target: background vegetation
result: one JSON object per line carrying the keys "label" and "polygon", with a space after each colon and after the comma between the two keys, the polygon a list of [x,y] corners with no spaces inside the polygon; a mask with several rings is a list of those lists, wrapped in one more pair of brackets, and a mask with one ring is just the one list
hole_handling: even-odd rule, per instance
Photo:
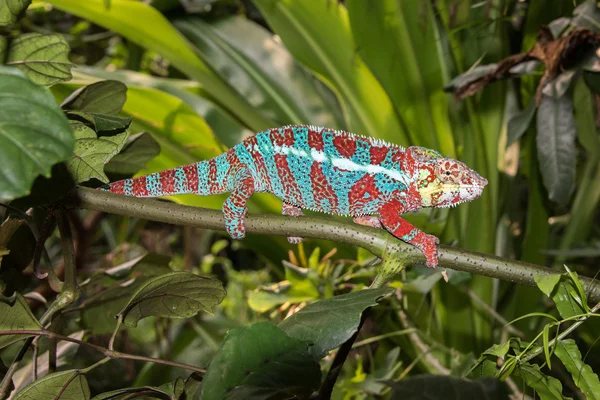
{"label": "background vegetation", "polygon": [[[5,0],[0,3],[0,186],[0,295],[0,399],[121,399],[138,397],[175,399],[402,398],[600,398],[597,304],[600,300],[597,281],[600,242],[598,203],[600,199],[599,80],[600,11],[593,2],[524,0],[448,1],[334,0]],[[216,229],[221,224],[214,212],[157,201],[128,199],[75,188],[166,169],[215,156],[254,132],[287,124],[314,124],[369,135],[402,145],[422,145],[467,162],[490,181],[481,199],[451,210],[424,210],[408,217],[418,227],[439,237],[445,245],[501,257],[505,260],[442,248],[442,267],[449,267],[447,284],[439,271],[425,268],[420,257],[385,233],[312,214],[322,232],[311,232],[308,223],[266,216],[249,217],[249,232],[271,234],[235,242]],[[220,209],[224,197],[183,196],[168,199],[181,205]],[[254,195],[249,205],[250,213],[280,213],[280,202],[269,195]],[[282,234],[289,231],[317,238],[296,246],[289,245]]]}

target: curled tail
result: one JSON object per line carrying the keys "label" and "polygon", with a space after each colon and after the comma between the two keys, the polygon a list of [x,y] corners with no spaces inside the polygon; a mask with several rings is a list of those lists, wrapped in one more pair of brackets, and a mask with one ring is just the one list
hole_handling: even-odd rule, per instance
{"label": "curled tail", "polygon": [[108,184],[98,189],[128,196],[139,197],[158,197],[181,194],[211,195],[229,191],[228,175],[219,171],[220,163],[226,158],[224,154],[208,160],[134,178],[126,179]]}

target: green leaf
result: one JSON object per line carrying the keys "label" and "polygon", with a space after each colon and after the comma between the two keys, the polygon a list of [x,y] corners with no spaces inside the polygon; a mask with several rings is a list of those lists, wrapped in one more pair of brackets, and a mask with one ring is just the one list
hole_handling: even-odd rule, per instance
{"label": "green leaf", "polygon": [[507,141],[506,146],[509,146],[520,139],[524,135],[531,123],[535,114],[537,108],[536,107],[535,97],[533,95],[530,101],[526,108],[516,114],[509,120],[507,128]]}
{"label": "green leaf", "polygon": [[88,181],[90,179],[95,178],[105,183],[109,181],[104,172],[104,165],[115,155],[119,152],[124,145],[129,135],[127,131],[114,136],[107,136],[97,137],[96,133],[90,128],[79,122],[73,122],[72,125],[74,134],[76,139],[73,157],[67,163],[68,168],[77,183]]}
{"label": "green leaf", "polygon": [[[1,358],[0,359],[0,381],[2,381],[8,371],[8,369],[4,364]],[[15,389],[13,380],[11,377],[10,382],[8,388],[8,393],[10,393]],[[0,292],[1,294],[1,289]]]}
{"label": "green leaf", "polygon": [[287,293],[278,293],[263,291],[252,291],[248,296],[248,304],[251,309],[259,313],[265,312],[275,307],[288,302],[293,303],[298,303],[315,299],[315,297],[311,295],[308,296],[294,295]]}
{"label": "green leaf", "polygon": [[127,86],[118,81],[112,80],[106,80],[87,85],[76,90],[62,102],[61,107],[66,110],[76,110],[91,113],[103,114],[117,116],[121,111],[126,101]]}
{"label": "green leaf", "polygon": [[[19,293],[15,293],[13,296],[9,297],[0,296],[0,331],[17,330],[41,330],[42,326],[37,320],[31,311],[24,298]],[[4,335],[0,337],[0,349],[30,336],[32,335]]]}
{"label": "green leaf", "polygon": [[253,399],[307,397],[319,386],[321,377],[319,365],[308,353],[309,343],[288,336],[280,329],[269,323],[258,323],[248,327],[232,329],[228,333],[221,348],[212,360],[204,377],[202,393],[204,400],[231,399]]}
{"label": "green leaf", "polygon": [[474,399],[499,400],[509,400],[507,387],[499,379],[487,378],[472,380],[463,379],[451,376],[427,375],[420,375],[395,382],[387,382],[392,389],[392,394],[391,399],[414,400],[451,400]]}
{"label": "green leaf", "polygon": [[332,110],[336,110],[337,105],[327,104],[326,97],[320,95],[319,90],[328,90],[301,66],[294,59],[280,41],[275,40],[275,36],[259,25],[240,16],[236,16],[208,23],[199,18],[175,19],[174,24],[196,47],[203,60],[208,64],[246,99],[256,109],[280,125],[293,124],[302,124],[311,120],[311,124],[336,128],[343,128],[343,121],[337,121]]}
{"label": "green leaf", "polygon": [[600,381],[597,375],[588,364],[584,363],[578,347],[574,340],[570,339],[566,339],[558,342],[556,345],[554,354],[559,358],[571,375],[575,384],[582,392],[587,400],[595,400],[600,399]]}
{"label": "green leaf", "polygon": [[528,386],[535,390],[541,400],[557,400],[570,399],[562,395],[562,383],[557,379],[546,375],[541,372],[538,365],[523,364],[516,370],[518,374]]}
{"label": "green leaf", "polygon": [[121,35],[133,42],[145,48],[156,52],[170,61],[174,67],[185,73],[202,84],[202,86],[219,104],[228,109],[239,119],[256,132],[273,127],[274,123],[265,118],[254,110],[251,106],[218,76],[214,74],[208,66],[198,58],[187,41],[169,22],[161,13],[147,3],[143,2],[124,0],[112,0],[110,11],[105,8],[102,0],[48,0],[56,7],[67,12],[89,20]]}
{"label": "green leaf", "polygon": [[46,88],[37,85],[25,78],[23,74],[13,68],[0,67],[0,158],[4,166],[0,174],[0,199],[9,200],[28,194],[33,181],[40,174],[49,178],[52,165],[68,159],[72,152],[74,144],[73,134],[67,120],[56,104],[54,98]]}
{"label": "green leaf", "polygon": [[67,370],[47,375],[33,382],[15,395],[15,400],[56,400],[60,393],[60,400],[90,400],[90,390],[85,376],[76,370]]}
{"label": "green leaf", "polygon": [[493,72],[497,70],[498,64],[488,64],[486,65],[479,65],[471,68],[467,71],[457,76],[450,81],[444,88],[445,91],[452,92],[466,85],[467,84]]}
{"label": "green leaf", "polygon": [[18,21],[24,14],[31,2],[31,0],[3,0],[0,4],[0,27],[6,27],[11,25]]}
{"label": "green leaf", "polygon": [[126,131],[129,127],[132,121],[131,117],[122,117],[109,115],[105,114],[91,113],[79,111],[68,111],[67,115],[71,120],[75,120],[84,123],[93,127],[94,131],[101,135],[115,135]]}
{"label": "green leaf", "polygon": [[543,347],[544,353],[549,370],[550,368],[551,370],[551,358],[549,342],[549,333],[550,325],[545,325],[542,332]]}
{"label": "green leaf", "polygon": [[562,318],[567,318],[588,313],[587,304],[585,304],[585,300],[581,297],[580,292],[573,280],[568,274],[563,274],[559,282],[554,289],[550,296],[556,305],[558,311]]}
{"label": "green leaf", "polygon": [[[389,95],[413,144],[435,149],[447,156],[455,156],[454,142],[448,114],[450,97],[443,93],[445,64],[446,60],[438,49],[439,33],[431,15],[432,11],[426,3],[415,1],[379,0],[375,1],[349,0],[346,4],[357,52],[362,58]],[[403,78],[399,79],[399,70],[401,69]]]}
{"label": "green leaf", "polygon": [[187,272],[173,272],[149,280],[139,287],[129,300],[125,307],[119,312],[119,316],[123,317],[123,321],[126,325],[135,327],[140,319],[150,316],[158,316],[170,318],[189,318],[201,311],[212,313],[214,306],[220,303],[226,295],[222,284],[219,280],[206,278]]}
{"label": "green leaf", "polygon": [[145,132],[130,137],[130,140],[120,153],[114,156],[104,168],[104,172],[122,175],[133,175],[146,167],[147,163],[158,155],[161,149],[159,143],[149,134]]}
{"label": "green leaf", "polygon": [[352,336],[358,328],[363,311],[369,307],[376,306],[379,300],[394,291],[389,288],[380,288],[378,289],[367,289],[338,296],[313,303],[281,322],[278,326],[291,337],[308,341],[315,345],[309,350],[313,356],[318,359],[322,358],[328,351],[338,347]]}
{"label": "green leaf", "polygon": [[407,133],[396,116],[390,99],[381,85],[362,59],[356,55],[356,46],[353,39],[347,12],[344,6],[338,3],[318,0],[256,0],[255,3],[275,33],[279,35],[290,52],[301,62],[332,87],[341,103],[349,129],[356,133],[382,138],[403,145],[408,145]]}
{"label": "green leaf", "polygon": [[[23,224],[24,220],[9,218],[4,221],[0,227],[0,262],[3,256],[8,255],[10,251],[7,246],[11,238],[18,228]],[[2,292],[0,290],[0,295]]]}
{"label": "green leaf", "polygon": [[65,39],[60,35],[55,34],[47,35],[36,33],[19,34],[10,44],[10,46],[5,64],[8,66],[13,66],[19,69],[30,79],[35,83],[43,85],[51,85],[58,82],[70,80],[72,78],[71,69],[74,65],[69,61],[68,56],[70,48]]}
{"label": "green leaf", "polygon": [[169,382],[159,387],[149,386],[134,387],[119,389],[104,393],[94,396],[92,400],[110,400],[127,399],[139,397],[160,399],[179,400],[184,388],[184,382],[180,378],[173,382]]}
{"label": "green leaf", "polygon": [[552,292],[561,279],[562,274],[555,274],[543,275],[535,275],[534,278],[536,284],[541,291],[548,296],[550,296]]}
{"label": "green leaf", "polygon": [[572,98],[568,95],[558,98],[543,95],[537,114],[537,135],[536,140],[541,174],[550,199],[560,204],[567,203],[575,187],[575,166],[576,162],[575,145],[576,128],[574,120]]}
{"label": "green leaf", "polygon": [[554,78],[548,81],[545,85],[542,91],[543,95],[559,98],[565,95],[569,88],[578,71],[574,69],[570,69],[563,72]]}
{"label": "green leaf", "polygon": [[576,27],[581,28],[585,28],[589,29],[593,31],[600,31],[600,10],[594,1],[585,1],[578,5],[573,12],[573,18],[571,24]]}

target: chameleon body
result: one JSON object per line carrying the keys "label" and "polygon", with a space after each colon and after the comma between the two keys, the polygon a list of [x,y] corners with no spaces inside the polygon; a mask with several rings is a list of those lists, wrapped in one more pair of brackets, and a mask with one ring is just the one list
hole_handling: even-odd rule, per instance
{"label": "chameleon body", "polygon": [[[226,192],[231,193],[222,206],[226,230],[233,239],[242,239],[245,235],[244,218],[247,212],[246,202],[254,192],[270,192],[283,201],[282,214],[301,217],[303,208],[335,215],[352,216],[357,223],[384,228],[398,238],[417,247],[423,252],[430,267],[436,267],[438,263],[437,249],[438,239],[419,230],[399,215],[426,207],[449,207],[479,197],[488,181],[459,161],[443,157],[436,151],[414,146],[407,149],[375,139],[341,131],[311,126],[285,126],[256,134],[214,158],[164,171],[112,183],[101,188],[115,193],[138,197],[156,197],[180,194],[210,195]],[[289,242],[298,243],[302,238],[290,237]]]}

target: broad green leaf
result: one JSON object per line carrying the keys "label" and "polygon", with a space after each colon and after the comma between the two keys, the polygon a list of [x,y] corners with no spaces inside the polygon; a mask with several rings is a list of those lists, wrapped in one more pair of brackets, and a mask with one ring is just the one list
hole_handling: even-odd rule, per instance
{"label": "broad green leaf", "polygon": [[578,289],[572,279],[565,274],[563,274],[560,280],[550,295],[556,306],[558,311],[562,318],[568,318],[577,315],[581,315],[587,313],[587,305],[584,305],[584,301],[581,297]]}
{"label": "broad green leaf", "polygon": [[[109,400],[128,399],[143,396],[143,398],[168,399],[171,400],[179,400],[184,390],[184,382],[180,378],[173,382],[169,382],[159,387],[148,386],[124,388],[107,392],[94,396],[92,400]],[[140,394],[137,397],[136,394]]]}
{"label": "broad green leaf", "polygon": [[69,119],[81,122],[92,127],[94,131],[100,135],[114,135],[119,134],[127,130],[131,124],[132,119],[129,117],[122,117],[105,114],[100,114],[91,112],[75,111],[67,111],[67,115]]}
{"label": "broad green leaf", "polygon": [[308,341],[314,344],[310,350],[311,354],[318,359],[322,358],[328,351],[338,347],[352,336],[358,328],[364,310],[377,304],[381,298],[391,293],[394,289],[386,288],[367,289],[338,296],[313,303],[304,308],[283,321],[278,326],[291,337]]}
{"label": "broad green leaf", "polygon": [[600,8],[598,8],[594,1],[584,1],[578,6],[577,6],[573,12],[573,17],[571,23],[572,26],[580,28],[585,28],[589,29],[593,31],[600,31]]}
{"label": "broad green leaf", "polygon": [[199,59],[188,42],[169,22],[162,14],[145,2],[122,0],[112,0],[110,9],[105,8],[102,0],[87,0],[83,2],[79,0],[47,0],[59,9],[86,19],[115,32],[143,47],[156,52],[166,58],[177,68],[202,84],[203,88],[222,106],[228,109],[249,127],[256,132],[273,127],[274,123],[265,118],[254,110],[251,106],[218,76],[214,74],[210,68]]}
{"label": "broad green leaf", "polygon": [[118,81],[112,80],[105,80],[82,87],[73,92],[69,97],[62,102],[61,107],[67,110],[76,110],[85,112],[117,116],[121,111],[126,101],[127,86]]}
{"label": "broad green leaf", "polygon": [[308,397],[320,384],[321,376],[319,365],[308,353],[309,343],[288,336],[280,329],[267,322],[252,325],[248,327],[232,329],[227,335],[222,346],[211,362],[204,378],[202,392],[203,400],[240,399],[251,399]]}
{"label": "broad green leaf", "polygon": [[404,400],[419,400],[423,399],[432,400],[451,400],[474,399],[501,400],[509,400],[507,387],[500,380],[491,378],[485,378],[474,380],[463,379],[451,376],[427,375],[420,375],[395,382],[389,382],[388,384],[392,389],[392,394],[391,399]]}
{"label": "broad green leaf", "polygon": [[356,46],[353,40],[346,8],[337,2],[330,2],[318,0],[256,0],[256,4],[273,30],[280,36],[286,46],[296,59],[305,65],[332,87],[341,102],[348,128],[356,133],[385,139],[403,145],[408,145],[407,132],[398,120],[388,95],[360,57],[356,53]]}
{"label": "broad green leaf", "polygon": [[557,400],[570,399],[562,395],[562,383],[557,379],[546,375],[541,372],[538,365],[525,364],[522,365],[516,370],[518,374],[528,386],[535,390],[540,399],[541,400]]}
{"label": "broad green leaf", "polygon": [[0,4],[0,27],[6,27],[11,25],[18,21],[24,14],[27,8],[30,4],[32,0],[3,0]]}
{"label": "broad green leaf", "polygon": [[536,140],[541,174],[550,199],[562,205],[568,201],[575,187],[575,166],[576,162],[575,145],[576,127],[573,112],[572,98],[568,94],[560,98],[556,98],[544,95],[537,112],[537,135]]}
{"label": "broad green leaf", "polygon": [[52,165],[68,159],[72,153],[74,141],[72,132],[68,122],[56,103],[54,98],[48,90],[33,83],[20,72],[12,68],[0,67],[0,155],[3,165],[0,175],[0,199],[9,200],[28,194],[33,181],[40,174],[49,178]]}
{"label": "broad green leaf", "polygon": [[122,175],[132,175],[145,168],[148,162],[160,154],[160,146],[154,138],[149,134],[145,132],[130,138],[130,140],[119,154],[115,155],[104,168],[104,172]]}
{"label": "broad green leaf", "polygon": [[[426,3],[415,1],[380,0],[374,1],[352,0],[346,2],[351,27],[357,51],[389,95],[411,140],[411,144],[423,146],[441,151],[445,156],[455,156],[454,145],[448,112],[448,95],[443,92],[445,60],[439,58],[437,30],[433,12]],[[402,79],[398,79],[401,70]]]}
{"label": "broad green leaf", "polygon": [[309,120],[311,124],[335,128],[343,128],[340,121],[336,121],[330,110],[335,108],[333,104],[327,104],[318,91],[320,83],[302,67],[298,65],[282,44],[274,39],[274,35],[259,25],[242,17],[232,17],[209,23],[197,18],[188,18],[175,20],[174,24],[196,47],[203,60],[216,71],[254,107],[279,125],[296,124],[305,124]]}
{"label": "broad green leaf", "polygon": [[537,109],[535,99],[533,95],[530,101],[526,108],[516,114],[509,120],[507,128],[507,141],[506,146],[509,146],[520,139],[525,133],[529,127]]}
{"label": "broad green leaf", "polygon": [[150,316],[158,316],[170,318],[189,318],[201,311],[212,313],[214,306],[220,303],[225,296],[225,291],[221,282],[215,279],[206,278],[187,272],[174,272],[148,280],[141,285],[131,297],[119,314],[125,324],[129,326],[135,327],[140,319]]}
{"label": "broad green leaf", "polygon": [[[19,293],[15,293],[13,296],[9,297],[0,296],[0,331],[17,330],[42,330],[41,326],[29,308],[25,300]],[[25,338],[32,335],[4,335],[0,337],[0,349]]]}
{"label": "broad green leaf", "polygon": [[85,375],[80,374],[78,370],[67,370],[47,375],[35,381],[16,394],[15,400],[56,400],[58,397],[61,400],[90,400],[90,390]]}
{"label": "broad green leaf", "polygon": [[550,274],[548,275],[534,275],[534,279],[538,287],[545,295],[550,296],[552,292],[561,279],[562,274]]}
{"label": "broad green leaf", "polygon": [[582,392],[587,400],[595,400],[600,399],[600,381],[597,374],[593,371],[591,367],[583,361],[582,356],[577,345],[573,339],[568,339],[557,342],[555,349],[555,354],[562,362],[571,375],[575,384]]}
{"label": "broad green leaf", "polygon": [[109,182],[104,172],[104,165],[115,155],[119,152],[124,145],[129,134],[127,131],[114,136],[107,136],[97,137],[96,133],[90,128],[79,122],[72,122],[73,131],[76,141],[73,156],[67,163],[68,168],[77,183],[85,182],[90,179],[95,178],[105,183]]}
{"label": "broad green leaf", "polygon": [[19,35],[10,42],[10,46],[5,64],[8,66],[13,66],[19,69],[30,79],[35,83],[45,85],[51,85],[58,82],[70,80],[72,76],[71,69],[74,65],[69,61],[68,56],[70,48],[65,39],[60,35],[45,35],[37,33],[28,33]]}

